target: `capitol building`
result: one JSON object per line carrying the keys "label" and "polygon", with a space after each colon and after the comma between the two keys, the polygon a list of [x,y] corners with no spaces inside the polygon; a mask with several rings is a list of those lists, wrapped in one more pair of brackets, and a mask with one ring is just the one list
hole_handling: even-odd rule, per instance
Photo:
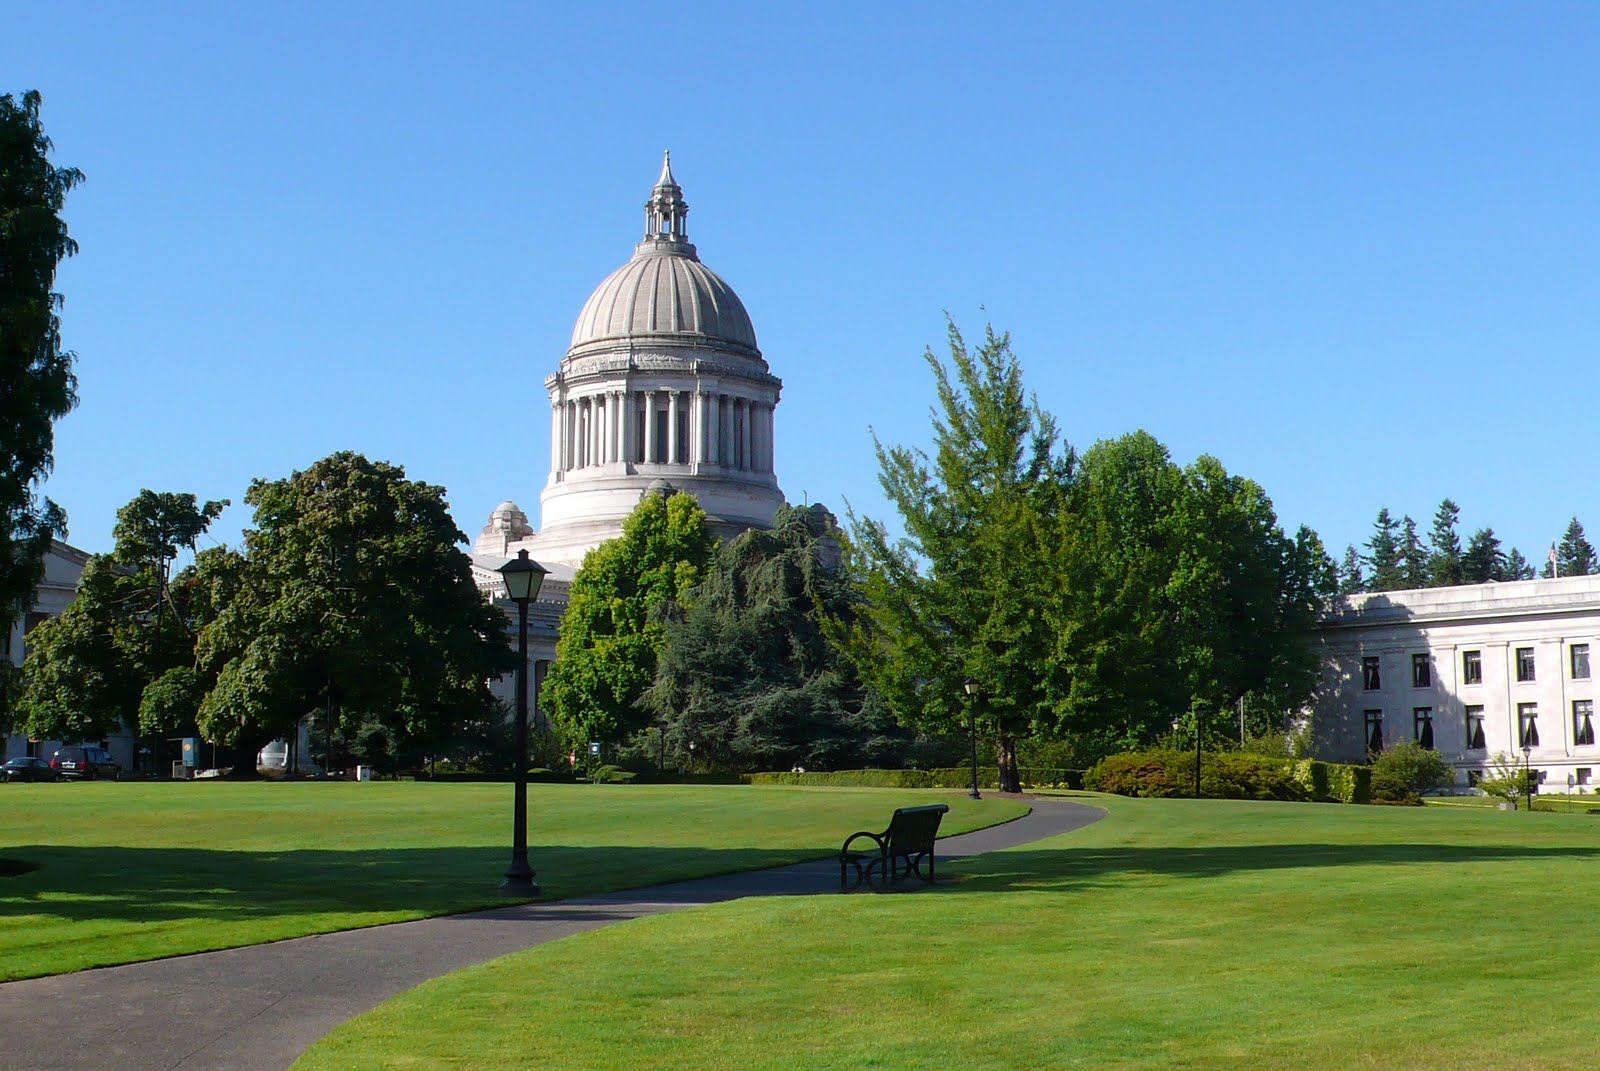
{"label": "capitol building", "polygon": [[748,529],[770,527],[784,497],[775,477],[775,412],[782,386],[760,351],[751,318],[732,287],[702,262],[687,233],[688,205],[672,172],[669,153],[645,206],[645,231],[631,258],[598,285],[579,312],[568,349],[557,370],[545,379],[551,407],[551,468],[540,497],[541,525],[537,531],[514,500],[496,506],[472,546],[473,577],[490,597],[504,594],[497,568],[521,550],[550,570],[532,616],[534,659],[553,659],[554,632],[574,574],[587,552],[619,534],[623,522],[647,493],[684,491],[693,494],[723,539]]}

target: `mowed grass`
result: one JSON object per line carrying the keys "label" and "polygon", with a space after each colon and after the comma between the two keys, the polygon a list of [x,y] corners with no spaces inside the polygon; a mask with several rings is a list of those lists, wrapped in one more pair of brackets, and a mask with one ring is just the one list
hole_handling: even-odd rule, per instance
{"label": "mowed grass", "polygon": [[1081,797],[1110,809],[1106,820],[1053,841],[949,865],[955,881],[928,893],[749,900],[620,924],[436,979],[341,1027],[301,1058],[296,1071],[339,1068],[760,1069],[1277,1068],[1591,1067],[1595,1063],[1592,965],[1600,955],[1600,818],[1495,811]]}
{"label": "mowed grass", "polygon": [[[505,784],[188,782],[0,785],[0,858],[37,864],[34,872],[0,879],[0,981],[501,905],[498,887],[510,856],[512,788]],[[971,801],[959,795],[868,789],[823,791],[777,787],[530,785],[529,852],[546,900],[794,862],[834,852],[847,834],[861,828],[883,829],[894,806],[937,799],[952,805],[942,833],[977,828],[1024,814],[1024,805],[1000,800]]]}

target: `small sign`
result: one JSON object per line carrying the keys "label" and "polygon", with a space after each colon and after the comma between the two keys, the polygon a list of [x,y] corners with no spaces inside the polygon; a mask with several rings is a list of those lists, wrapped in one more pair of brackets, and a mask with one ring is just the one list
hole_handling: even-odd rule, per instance
{"label": "small sign", "polygon": [[597,741],[591,741],[589,745],[589,751],[592,756],[599,756],[601,752],[601,742]]}
{"label": "small sign", "polygon": [[192,769],[198,766],[198,738],[182,738],[182,760],[183,766]]}

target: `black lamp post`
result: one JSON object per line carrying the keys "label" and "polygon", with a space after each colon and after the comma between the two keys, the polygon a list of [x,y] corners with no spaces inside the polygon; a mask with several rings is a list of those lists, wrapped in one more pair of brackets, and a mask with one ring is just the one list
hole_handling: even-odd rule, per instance
{"label": "black lamp post", "polygon": [[1524,772],[1524,780],[1527,808],[1531,813],[1532,807],[1532,791],[1533,785],[1530,768],[1531,748],[1531,742],[1525,729],[1522,749],[1525,761]]}
{"label": "black lamp post", "polygon": [[500,569],[509,597],[518,605],[518,661],[516,673],[516,707],[513,846],[511,863],[501,887],[502,894],[527,897],[538,896],[541,890],[533,880],[535,873],[528,862],[527,845],[528,683],[527,660],[528,606],[536,598],[544,577],[548,571],[530,558],[527,550],[523,549]]}
{"label": "black lamp post", "polygon": [[971,751],[971,766],[972,786],[969,794],[972,799],[980,799],[977,764],[977,747],[975,725],[975,708],[980,683],[974,678],[968,676],[963,683],[963,688],[968,698],[969,732]]}

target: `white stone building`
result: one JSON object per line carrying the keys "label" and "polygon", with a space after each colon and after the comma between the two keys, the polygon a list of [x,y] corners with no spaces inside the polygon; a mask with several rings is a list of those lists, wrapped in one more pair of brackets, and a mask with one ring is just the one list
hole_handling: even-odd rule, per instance
{"label": "white stone building", "polygon": [[[688,209],[667,157],[645,207],[645,232],[632,257],[599,284],[580,311],[566,355],[545,382],[551,402],[551,469],[541,495],[541,526],[536,532],[527,515],[513,500],[497,505],[472,546],[473,572],[480,589],[493,597],[504,592],[496,569],[523,548],[550,572],[530,613],[530,683],[536,691],[554,654],[556,630],[571,581],[586,552],[614,537],[645,494],[658,490],[693,493],[719,536],[727,539],[747,529],[769,527],[784,499],[775,475],[775,411],[783,383],[769,372],[748,313],[730,285],[702,263],[685,227]],[[509,677],[494,686],[509,699],[513,682]]]}
{"label": "white stone building", "polygon": [[1331,760],[1359,762],[1371,751],[1409,739],[1437,749],[1458,769],[1462,786],[1474,783],[1500,753],[1521,766],[1524,742],[1529,745],[1528,763],[1541,777],[1541,792],[1592,791],[1600,784],[1600,746],[1596,745],[1595,689],[1590,657],[1600,658],[1600,576],[1578,577],[1364,594],[1344,599],[1325,620],[1316,640],[1324,657],[1324,679],[1312,711],[1317,755]]}

